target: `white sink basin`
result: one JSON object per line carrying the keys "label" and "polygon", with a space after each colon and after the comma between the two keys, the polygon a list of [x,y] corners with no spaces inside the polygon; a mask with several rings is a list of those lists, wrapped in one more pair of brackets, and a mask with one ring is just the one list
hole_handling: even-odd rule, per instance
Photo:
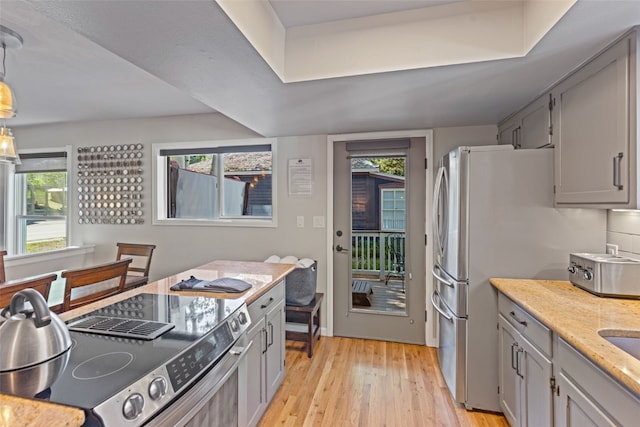
{"label": "white sink basin", "polygon": [[597,333],[609,342],[639,360],[640,360],[640,331],[616,330],[601,330]]}

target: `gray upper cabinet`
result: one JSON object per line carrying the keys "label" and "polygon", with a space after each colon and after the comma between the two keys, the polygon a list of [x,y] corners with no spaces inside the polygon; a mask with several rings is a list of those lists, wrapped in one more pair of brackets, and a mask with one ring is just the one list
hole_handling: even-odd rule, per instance
{"label": "gray upper cabinet", "polygon": [[636,202],[635,167],[635,137],[630,138],[636,121],[630,117],[635,108],[635,79],[630,78],[635,74],[635,56],[636,37],[635,33],[619,41],[565,79],[552,89],[555,154],[555,202],[559,205],[590,207],[635,207]]}
{"label": "gray upper cabinet", "polygon": [[516,148],[537,148],[549,145],[551,142],[551,134],[550,95],[545,95],[540,97],[515,114],[500,123],[498,130],[498,140],[499,144],[508,144],[512,145]]}

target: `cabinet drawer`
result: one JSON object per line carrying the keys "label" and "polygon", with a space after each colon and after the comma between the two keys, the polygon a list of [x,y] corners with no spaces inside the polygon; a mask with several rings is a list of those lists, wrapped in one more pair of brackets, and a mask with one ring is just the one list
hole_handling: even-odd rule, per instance
{"label": "cabinet drawer", "polygon": [[499,311],[514,327],[546,356],[550,358],[552,354],[552,333],[550,329],[541,323],[527,312],[503,294],[499,293],[498,305]]}
{"label": "cabinet drawer", "polygon": [[640,400],[632,394],[611,377],[562,339],[559,339],[558,352],[558,360],[561,373],[576,385],[587,397],[597,407],[622,426],[638,426],[638,409],[640,405]]}
{"label": "cabinet drawer", "polygon": [[271,289],[248,306],[249,315],[252,321],[256,321],[267,314],[267,312],[285,298],[285,290],[284,281],[281,281]]}

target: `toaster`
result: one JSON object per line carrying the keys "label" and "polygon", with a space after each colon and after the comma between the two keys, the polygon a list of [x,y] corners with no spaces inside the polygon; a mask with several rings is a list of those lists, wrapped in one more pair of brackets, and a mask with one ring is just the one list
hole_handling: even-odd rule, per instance
{"label": "toaster", "polygon": [[630,298],[640,298],[640,260],[608,254],[572,253],[568,269],[569,273],[569,279],[574,285],[598,296]]}

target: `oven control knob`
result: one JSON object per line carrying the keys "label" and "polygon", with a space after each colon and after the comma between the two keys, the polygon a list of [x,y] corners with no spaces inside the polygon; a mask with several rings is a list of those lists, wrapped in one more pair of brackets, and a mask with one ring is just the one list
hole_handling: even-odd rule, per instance
{"label": "oven control knob", "polygon": [[248,316],[244,312],[240,312],[238,316],[239,321],[241,325],[242,325],[246,324],[248,320]]}
{"label": "oven control knob", "polygon": [[168,388],[166,379],[163,377],[157,377],[150,383],[148,392],[151,399],[154,400],[158,400],[163,397],[166,393]]}
{"label": "oven control knob", "polygon": [[139,393],[135,393],[127,397],[123,405],[122,411],[124,416],[127,420],[132,420],[138,417],[142,412],[144,405],[144,397]]}
{"label": "oven control knob", "polygon": [[239,330],[239,323],[237,319],[235,318],[231,320],[230,325],[232,331],[234,332],[238,332]]}
{"label": "oven control knob", "polygon": [[592,278],[592,273],[590,271],[586,270],[584,270],[583,275],[584,279],[587,280],[591,280]]}

